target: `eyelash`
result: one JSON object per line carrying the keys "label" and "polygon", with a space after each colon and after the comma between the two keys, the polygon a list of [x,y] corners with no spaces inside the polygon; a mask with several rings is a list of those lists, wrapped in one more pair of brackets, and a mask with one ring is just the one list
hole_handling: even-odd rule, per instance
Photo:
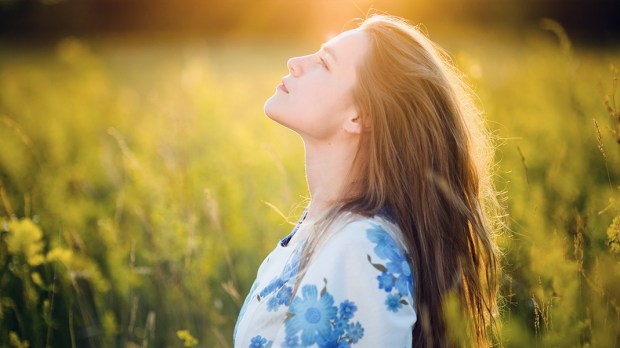
{"label": "eyelash", "polygon": [[329,70],[329,67],[328,67],[326,62],[324,58],[320,57],[319,60],[320,60],[319,64],[320,64],[327,70]]}

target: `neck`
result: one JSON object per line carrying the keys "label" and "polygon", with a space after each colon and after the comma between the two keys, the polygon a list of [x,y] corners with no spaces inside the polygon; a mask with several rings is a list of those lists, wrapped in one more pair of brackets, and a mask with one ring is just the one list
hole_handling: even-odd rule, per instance
{"label": "neck", "polygon": [[357,149],[357,142],[350,139],[338,141],[322,142],[304,140],[306,159],[306,176],[311,197],[311,202],[307,217],[311,221],[331,208],[343,197],[343,191],[350,183],[352,179],[349,175]]}

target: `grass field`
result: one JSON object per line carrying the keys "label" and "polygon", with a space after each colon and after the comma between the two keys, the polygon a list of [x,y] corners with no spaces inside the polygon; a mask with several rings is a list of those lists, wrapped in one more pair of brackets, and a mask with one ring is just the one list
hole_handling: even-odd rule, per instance
{"label": "grass field", "polygon": [[[265,118],[261,107],[286,71],[286,58],[315,50],[319,44],[197,40],[83,40],[68,38],[39,48],[0,42],[0,345],[20,347],[149,346],[231,347],[233,324],[259,264],[300,213],[307,196],[303,170],[303,147],[297,136]],[[608,347],[620,345],[620,97],[614,68],[620,67],[620,48],[573,47],[561,33],[531,27],[518,33],[467,30],[430,36],[451,52],[478,96],[498,145],[496,179],[506,209],[509,229],[497,237],[503,252],[501,334],[503,346]]]}

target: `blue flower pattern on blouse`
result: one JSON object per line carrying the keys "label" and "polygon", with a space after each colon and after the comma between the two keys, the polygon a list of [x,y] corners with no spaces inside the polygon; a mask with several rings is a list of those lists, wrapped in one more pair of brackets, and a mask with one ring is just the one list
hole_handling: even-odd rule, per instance
{"label": "blue flower pattern on blouse", "polygon": [[271,297],[267,303],[267,310],[273,312],[277,311],[280,306],[289,304],[292,296],[292,287],[285,285],[280,288],[280,289],[275,296]]}
{"label": "blue flower pattern on blouse", "polygon": [[275,278],[268,283],[259,293],[257,298],[260,302],[264,298],[277,291],[276,295],[271,297],[267,302],[267,310],[271,312],[277,311],[281,305],[288,305],[291,300],[293,290],[291,286],[285,285],[296,275],[299,265],[299,252],[295,252],[290,262],[285,267],[281,275],[281,276]]}
{"label": "blue flower pattern on blouse", "polygon": [[256,336],[252,338],[250,343],[249,348],[269,348],[271,347],[273,342],[269,341],[265,338],[259,335]]}
{"label": "blue flower pattern on blouse", "polygon": [[286,336],[284,346],[288,348],[312,346],[316,344],[320,347],[336,347],[341,348],[350,347],[352,343],[357,343],[363,336],[364,330],[360,322],[352,323],[348,322],[354,317],[357,307],[354,302],[347,300],[340,303],[339,307],[335,306],[333,297],[327,290],[327,283],[320,293],[315,285],[305,285],[301,290],[301,295],[294,298],[289,308],[285,325]]}
{"label": "blue flower pattern on blouse", "polygon": [[[327,279],[323,278],[324,284],[322,289],[317,288],[316,283],[304,285],[293,294],[293,285],[298,271],[300,251],[296,249],[285,263],[283,272],[258,288],[255,282],[241,310],[240,318],[244,315],[246,304],[250,297],[263,303],[267,312],[277,312],[283,306],[285,310],[283,341],[278,340],[278,346],[286,348],[316,347],[323,348],[330,347],[349,348],[364,340],[364,326],[358,321],[352,321],[358,309],[357,304],[349,298],[337,298],[344,300],[338,304],[331,293],[327,291]],[[368,253],[367,259],[371,266],[380,273],[375,277],[380,295],[384,290],[386,294],[385,300],[379,299],[378,304],[385,305],[385,313],[398,313],[406,306],[410,305],[408,296],[413,295],[413,279],[408,259],[394,238],[379,224],[370,222],[366,231],[366,237],[374,253]],[[249,348],[272,348],[276,343],[260,335],[255,335],[249,342]],[[235,338],[237,329],[235,326]]]}
{"label": "blue flower pattern on blouse", "polygon": [[369,254],[368,259],[372,266],[381,272],[377,277],[378,287],[388,293],[385,303],[387,310],[393,312],[397,312],[404,305],[409,305],[405,298],[411,294],[413,290],[413,279],[410,267],[405,256],[393,238],[379,225],[372,223],[372,228],[367,230],[367,236],[369,240],[375,244],[374,250],[376,254],[381,260],[386,260],[385,264],[374,263]]}
{"label": "blue flower pattern on blouse", "polygon": [[399,295],[389,294],[386,299],[385,303],[389,311],[396,312],[402,307],[401,299]]}

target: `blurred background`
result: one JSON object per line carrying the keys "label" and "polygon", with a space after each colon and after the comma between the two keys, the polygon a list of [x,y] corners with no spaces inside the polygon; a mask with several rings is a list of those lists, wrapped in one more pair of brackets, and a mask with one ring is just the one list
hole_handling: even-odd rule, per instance
{"label": "blurred background", "polygon": [[[620,65],[620,2],[613,0],[374,0],[253,0],[132,0],[0,0],[0,347],[232,347],[232,333],[239,309],[265,256],[292,227],[307,202],[302,145],[297,136],[265,118],[261,107],[285,74],[287,58],[312,52],[332,35],[355,26],[355,20],[375,11],[406,17],[448,51],[476,95],[497,145],[495,180],[506,210],[507,229],[496,238],[503,251],[502,293],[498,344],[509,347],[539,346],[620,347],[620,119],[617,69]],[[458,336],[459,322],[450,328]]]}
{"label": "blurred background", "polygon": [[325,30],[339,29],[347,21],[355,17],[364,17],[370,8],[393,13],[430,24],[459,25],[465,22],[478,24],[514,27],[535,23],[542,17],[550,17],[561,23],[575,38],[605,42],[615,39],[620,29],[620,4],[613,0],[439,0],[404,1],[400,0],[319,0],[315,1],[287,0],[261,0],[257,1],[239,0],[181,0],[173,2],[162,0],[135,0],[130,2],[119,0],[2,0],[1,5],[0,29],[8,37],[54,38],[64,35],[95,35],[126,34],[131,32],[209,36],[244,36],[259,37],[267,35],[298,39],[300,34],[315,36]]}

